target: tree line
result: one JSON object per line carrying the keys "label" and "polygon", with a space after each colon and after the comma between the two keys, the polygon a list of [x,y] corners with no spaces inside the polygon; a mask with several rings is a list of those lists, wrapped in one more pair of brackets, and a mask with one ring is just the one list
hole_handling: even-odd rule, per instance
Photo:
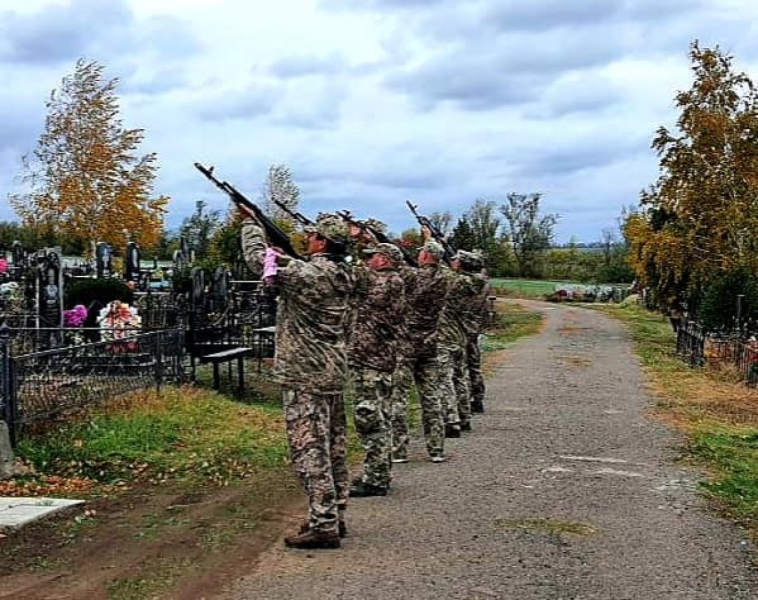
{"label": "tree line", "polygon": [[[65,76],[46,102],[47,113],[45,127],[33,151],[23,157],[21,177],[25,191],[8,196],[10,203],[22,221],[18,223],[0,222],[0,247],[7,247],[18,238],[26,247],[61,246],[65,254],[88,254],[94,241],[107,241],[117,252],[133,240],[158,259],[169,259],[184,237],[194,250],[196,259],[209,265],[236,262],[239,258],[239,222],[235,211],[210,210],[206,201],[197,200],[194,212],[183,220],[177,231],[166,231],[165,218],[169,197],[153,193],[159,160],[155,153],[139,154],[145,131],[123,126],[116,89],[119,80],[105,78],[103,64],[79,59],[72,74]],[[484,251],[488,272],[494,276],[544,277],[621,282],[630,278],[624,261],[625,241],[615,234],[608,235],[596,252],[581,252],[575,244],[561,249],[553,248],[558,214],[542,214],[540,193],[509,193],[502,202],[478,199],[456,219],[448,212],[428,215],[455,248]],[[279,204],[296,211],[301,193],[287,164],[275,164],[270,167],[258,199],[267,213],[297,238],[296,226]],[[420,244],[418,230],[410,229],[393,236],[406,246]]]}

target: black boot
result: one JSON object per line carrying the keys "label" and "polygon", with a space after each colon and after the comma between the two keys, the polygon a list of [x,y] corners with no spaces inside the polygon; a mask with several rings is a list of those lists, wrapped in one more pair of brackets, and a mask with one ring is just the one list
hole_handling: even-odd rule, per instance
{"label": "black boot", "polygon": [[454,425],[445,425],[445,438],[461,438],[461,429],[460,425],[456,424]]}
{"label": "black boot", "polygon": [[362,480],[354,481],[350,489],[350,497],[362,497],[385,496],[387,495],[387,487],[381,486],[377,486],[363,482]]}
{"label": "black boot", "polygon": [[473,400],[471,403],[471,412],[474,413],[478,413],[480,414],[485,412],[483,402],[482,400]]}
{"label": "black boot", "polygon": [[341,547],[340,537],[337,532],[317,532],[309,529],[305,532],[285,537],[285,545],[288,547],[302,549],[335,549]]}

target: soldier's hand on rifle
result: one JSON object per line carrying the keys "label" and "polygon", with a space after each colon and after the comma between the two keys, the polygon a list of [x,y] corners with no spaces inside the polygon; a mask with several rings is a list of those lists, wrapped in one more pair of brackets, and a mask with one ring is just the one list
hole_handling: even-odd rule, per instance
{"label": "soldier's hand on rifle", "polygon": [[251,219],[257,220],[255,214],[245,206],[241,204],[237,204],[236,206],[238,215],[242,220],[253,218]]}
{"label": "soldier's hand on rifle", "polygon": [[434,238],[433,237],[431,230],[426,225],[422,225],[421,228],[421,235],[423,239],[424,243]]}

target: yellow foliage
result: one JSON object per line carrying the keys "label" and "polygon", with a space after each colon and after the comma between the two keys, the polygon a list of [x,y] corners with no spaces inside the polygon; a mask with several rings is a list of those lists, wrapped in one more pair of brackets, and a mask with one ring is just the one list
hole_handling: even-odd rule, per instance
{"label": "yellow foliage", "polygon": [[50,226],[56,234],[85,242],[104,241],[118,247],[126,245],[126,230],[132,239],[144,246],[154,246],[160,238],[168,196],[152,197],[152,188],[157,172],[157,156],[153,154],[138,156],[136,151],[144,136],[142,129],[123,129],[119,114],[118,98],[115,94],[117,80],[103,80],[103,66],[94,61],[78,60],[73,74],[63,78],[60,89],[53,91],[47,103],[48,114],[45,128],[32,155],[24,157],[24,180],[31,188],[29,192],[11,197],[11,204],[24,223],[35,228]]}

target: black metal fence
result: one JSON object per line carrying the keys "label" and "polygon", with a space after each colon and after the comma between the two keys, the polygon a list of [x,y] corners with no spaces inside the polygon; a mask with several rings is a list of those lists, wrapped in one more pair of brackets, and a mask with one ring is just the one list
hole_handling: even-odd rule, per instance
{"label": "black metal fence", "polygon": [[708,333],[696,321],[685,321],[677,328],[677,353],[693,367],[701,367],[707,365],[729,365],[734,366],[741,380],[751,385],[758,383],[758,340],[754,336],[746,337],[737,333],[727,336]]}
{"label": "black metal fence", "polygon": [[184,378],[184,330],[179,327],[125,336],[121,339],[80,344],[16,355],[11,352],[10,329],[0,328],[0,406],[14,443],[25,428],[50,421],[56,417],[89,406],[130,391],[161,386],[166,383],[181,383]]}

